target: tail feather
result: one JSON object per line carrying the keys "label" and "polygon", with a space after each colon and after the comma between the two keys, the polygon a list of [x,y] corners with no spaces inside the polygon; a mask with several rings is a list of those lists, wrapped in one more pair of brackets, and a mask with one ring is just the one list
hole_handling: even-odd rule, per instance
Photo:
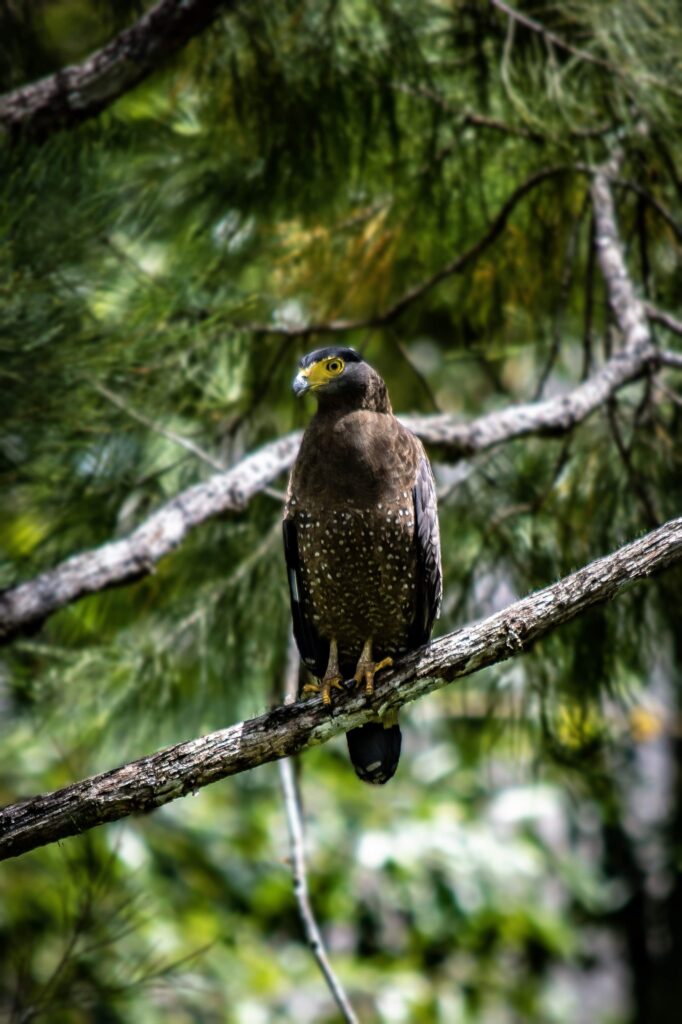
{"label": "tail feather", "polygon": [[346,735],[350,757],[356,773],[361,780],[374,784],[384,784],[392,778],[396,771],[399,761],[401,749],[401,732],[398,724],[389,724],[385,725],[380,722],[371,722],[365,725],[349,731]]}

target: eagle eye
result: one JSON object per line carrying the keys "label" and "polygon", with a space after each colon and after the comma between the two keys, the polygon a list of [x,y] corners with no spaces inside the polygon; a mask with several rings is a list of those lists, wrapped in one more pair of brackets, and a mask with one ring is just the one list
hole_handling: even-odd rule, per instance
{"label": "eagle eye", "polygon": [[325,368],[327,372],[333,375],[337,375],[343,370],[344,366],[344,362],[339,358],[333,358],[327,362]]}

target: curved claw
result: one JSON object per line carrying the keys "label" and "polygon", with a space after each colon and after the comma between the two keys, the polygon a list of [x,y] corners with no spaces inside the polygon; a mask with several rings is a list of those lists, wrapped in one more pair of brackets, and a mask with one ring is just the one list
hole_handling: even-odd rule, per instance
{"label": "curved claw", "polygon": [[366,697],[372,696],[374,692],[374,678],[376,673],[382,669],[392,666],[394,660],[390,657],[386,657],[378,662],[374,662],[369,658],[364,657],[365,652],[363,649],[363,654],[358,662],[355,673],[353,678],[358,685],[364,681]]}
{"label": "curved claw", "polygon": [[337,675],[324,678],[321,683],[309,682],[302,687],[301,694],[321,694],[323,704],[327,705],[331,705],[331,689],[344,689],[342,676]]}

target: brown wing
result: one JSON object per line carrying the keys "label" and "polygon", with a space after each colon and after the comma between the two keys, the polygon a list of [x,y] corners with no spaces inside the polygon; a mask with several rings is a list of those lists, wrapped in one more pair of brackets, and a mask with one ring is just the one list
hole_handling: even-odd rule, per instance
{"label": "brown wing", "polygon": [[419,462],[413,492],[415,516],[415,535],[417,547],[417,606],[415,618],[410,631],[410,643],[415,647],[426,643],[430,637],[435,619],[439,614],[442,596],[442,574],[439,527],[435,483],[428,459],[424,453]]}
{"label": "brown wing", "polygon": [[324,674],[329,656],[329,642],[319,635],[312,621],[306,612],[301,571],[297,529],[294,518],[285,518],[283,522],[283,535],[294,635],[301,658],[308,669],[320,679]]}

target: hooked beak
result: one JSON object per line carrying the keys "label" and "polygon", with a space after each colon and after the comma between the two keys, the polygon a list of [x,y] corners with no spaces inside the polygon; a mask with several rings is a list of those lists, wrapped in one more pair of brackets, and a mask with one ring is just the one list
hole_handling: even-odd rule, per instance
{"label": "hooked beak", "polygon": [[294,379],[292,387],[295,395],[299,397],[306,393],[311,388],[311,384],[307,374],[305,371],[299,371]]}

